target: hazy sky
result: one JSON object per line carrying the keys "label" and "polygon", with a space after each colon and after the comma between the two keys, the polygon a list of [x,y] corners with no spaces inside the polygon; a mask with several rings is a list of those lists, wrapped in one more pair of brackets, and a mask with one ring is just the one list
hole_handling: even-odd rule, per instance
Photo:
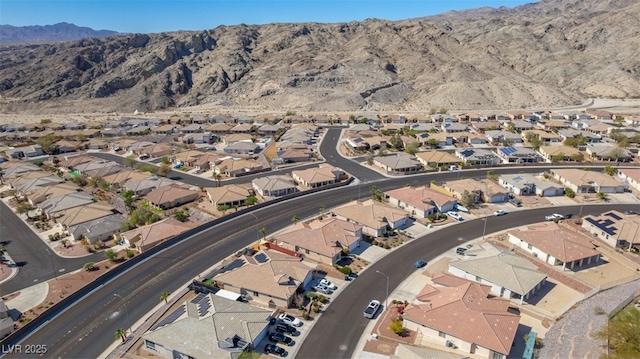
{"label": "hazy sky", "polygon": [[513,7],[535,1],[517,0],[361,0],[256,0],[250,1],[236,0],[67,0],[0,0],[0,23],[18,26],[33,25],[47,25],[63,22],[67,22],[96,29],[105,29],[123,32],[139,32],[144,33],[183,30],[196,30],[211,29],[220,25],[253,24],[261,24],[275,22],[338,22],[359,21],[368,18],[399,20],[437,14],[451,10],[460,10],[487,6],[494,7],[506,6]]}

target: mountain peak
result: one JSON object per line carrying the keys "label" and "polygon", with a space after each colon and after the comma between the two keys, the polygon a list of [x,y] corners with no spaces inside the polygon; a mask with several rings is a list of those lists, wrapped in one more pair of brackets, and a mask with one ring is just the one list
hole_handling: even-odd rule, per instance
{"label": "mountain peak", "polygon": [[104,37],[113,35],[118,33],[116,31],[104,30],[95,30],[88,27],[81,27],[71,23],[63,22],[50,25],[38,25],[22,26],[0,25],[0,43],[39,42],[46,42],[59,41],[76,40],[89,37]]}

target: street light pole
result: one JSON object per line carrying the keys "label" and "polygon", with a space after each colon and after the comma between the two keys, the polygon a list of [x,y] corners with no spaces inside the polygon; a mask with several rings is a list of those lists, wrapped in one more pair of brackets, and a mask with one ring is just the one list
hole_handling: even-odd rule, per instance
{"label": "street light pole", "polygon": [[484,217],[483,219],[484,223],[483,230],[482,238],[483,242],[485,240],[486,228],[488,220],[488,217]]}
{"label": "street light pole", "polygon": [[54,264],[50,251],[47,248],[46,251],[50,259],[51,264],[53,273],[54,275],[55,280],[59,280],[57,279],[57,275]]}
{"label": "street light pole", "polygon": [[120,298],[123,302],[124,303],[123,307],[124,307],[127,319],[127,322],[129,329],[130,334],[132,335],[133,333],[132,329],[131,324],[128,313],[128,310],[126,306],[126,302],[123,297],[115,293],[113,295]]}
{"label": "street light pole", "polygon": [[385,310],[389,309],[388,308],[388,304],[389,288],[389,276],[384,273],[380,271],[376,270],[376,273],[383,275],[385,278],[386,276],[386,287],[385,306]]}

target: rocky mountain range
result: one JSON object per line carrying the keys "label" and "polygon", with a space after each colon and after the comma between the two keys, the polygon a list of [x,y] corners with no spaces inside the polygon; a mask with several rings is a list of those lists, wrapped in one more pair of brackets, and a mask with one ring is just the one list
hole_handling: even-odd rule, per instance
{"label": "rocky mountain range", "polygon": [[130,34],[57,43],[0,48],[0,105],[5,112],[36,110],[57,111],[84,110],[117,111],[154,110],[197,105],[229,109],[251,109],[257,111],[292,110],[303,112],[360,111],[427,111],[431,108],[478,110],[557,107],[583,103],[588,97],[639,98],[640,93],[640,4],[637,0],[544,0],[513,8],[485,8],[395,22],[380,20],[331,24],[310,23],[222,26],[204,31],[154,34]]}
{"label": "rocky mountain range", "polygon": [[96,30],[86,27],[81,27],[69,23],[64,22],[51,25],[20,26],[4,25],[0,25],[0,43],[38,42],[64,41],[71,40],[75,40],[90,37],[105,37],[117,34],[117,31],[103,30]]}

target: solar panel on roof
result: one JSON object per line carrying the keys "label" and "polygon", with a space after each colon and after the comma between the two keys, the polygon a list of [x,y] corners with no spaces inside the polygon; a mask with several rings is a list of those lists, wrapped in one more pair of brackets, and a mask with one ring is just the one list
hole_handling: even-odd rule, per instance
{"label": "solar panel on roof", "polygon": [[611,217],[617,220],[621,220],[622,218],[616,214],[612,212],[608,212],[610,213],[604,214]]}
{"label": "solar panel on roof", "polygon": [[198,309],[198,313],[200,317],[204,316],[208,311],[211,306],[211,305],[208,295],[207,297],[200,301],[199,304]]}
{"label": "solar panel on roof", "polygon": [[196,304],[200,302],[207,294],[205,293],[200,293],[192,299],[191,302],[192,303]]}
{"label": "solar panel on roof", "polygon": [[186,306],[183,304],[166,317],[159,322],[158,324],[151,328],[151,331],[155,330],[168,324],[172,323],[186,312]]}

